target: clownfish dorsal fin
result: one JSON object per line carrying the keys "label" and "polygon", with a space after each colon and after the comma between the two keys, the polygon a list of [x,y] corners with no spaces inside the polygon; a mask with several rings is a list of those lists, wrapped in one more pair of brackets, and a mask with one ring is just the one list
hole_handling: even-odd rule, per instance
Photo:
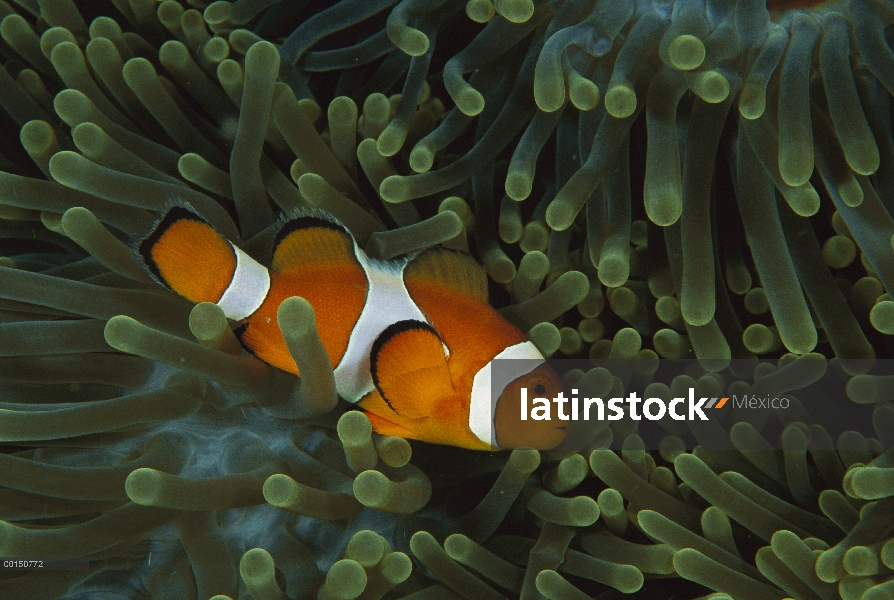
{"label": "clownfish dorsal fin", "polygon": [[229,241],[193,210],[191,206],[181,201],[171,201],[171,205],[153,226],[149,234],[134,245],[134,251],[154,279],[192,302],[217,302],[229,286],[237,265],[236,251]]}
{"label": "clownfish dorsal fin", "polygon": [[453,389],[441,338],[429,324],[416,320],[404,320],[391,325],[381,333],[372,346],[370,364],[374,384],[386,403],[401,417],[414,419],[430,416],[432,405],[442,398],[453,393]]}
{"label": "clownfish dorsal fin", "polygon": [[475,260],[472,256],[463,252],[439,247],[434,247],[419,254],[412,259],[404,270],[404,281],[409,285],[415,282],[426,282],[442,285],[485,302],[488,298],[488,289],[486,272]]}
{"label": "clownfish dorsal fin", "polygon": [[353,238],[346,228],[326,213],[315,212],[295,216],[285,221],[274,239],[272,269],[282,272],[286,272],[315,264],[357,263]]}

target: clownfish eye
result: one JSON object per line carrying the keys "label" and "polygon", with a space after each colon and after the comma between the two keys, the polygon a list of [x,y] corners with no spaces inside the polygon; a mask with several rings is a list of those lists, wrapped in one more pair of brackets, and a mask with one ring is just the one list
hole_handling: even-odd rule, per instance
{"label": "clownfish eye", "polygon": [[545,385],[541,383],[538,383],[533,386],[534,393],[541,395],[545,394],[547,390]]}

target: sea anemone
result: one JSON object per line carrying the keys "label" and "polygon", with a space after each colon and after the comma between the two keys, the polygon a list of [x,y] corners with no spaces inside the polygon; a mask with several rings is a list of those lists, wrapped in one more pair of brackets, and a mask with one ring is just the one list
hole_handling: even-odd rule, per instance
{"label": "sea anemone", "polygon": [[[894,141],[892,123],[894,5],[886,0],[775,2],[704,0],[343,0],[335,2],[156,0],[18,0],[0,3],[0,124],[20,138],[0,137],[0,557],[86,557],[89,570],[0,571],[0,598],[118,598],[550,598],[832,598],[878,600],[894,595],[894,396],[885,366],[894,332]],[[375,435],[367,418],[338,400],[310,304],[297,297],[282,303],[277,318],[302,379],[277,370],[244,353],[219,307],[193,306],[151,282],[129,248],[173,197],[182,199],[245,251],[266,264],[279,214],[324,209],[346,225],[369,254],[386,260],[439,245],[473,252],[491,276],[491,302],[547,355],[582,359],[563,374],[568,385],[617,397],[636,384],[662,396],[690,386],[710,395],[796,393],[791,409],[757,421],[729,408],[709,427],[690,422],[653,438],[629,418],[591,431],[582,451],[478,453]],[[698,359],[666,386],[655,374],[664,359]],[[843,432],[833,420],[850,412],[866,418]]]}

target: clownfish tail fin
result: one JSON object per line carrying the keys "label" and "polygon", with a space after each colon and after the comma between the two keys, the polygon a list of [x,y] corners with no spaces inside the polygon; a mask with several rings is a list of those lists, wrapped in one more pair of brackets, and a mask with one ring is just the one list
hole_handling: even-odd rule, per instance
{"label": "clownfish tail fin", "polygon": [[152,277],[176,293],[194,303],[210,302],[219,304],[227,317],[238,320],[249,316],[263,301],[269,289],[269,273],[265,268],[231,243],[187,204],[181,201],[173,203],[156,223],[148,235],[136,244],[135,252]]}

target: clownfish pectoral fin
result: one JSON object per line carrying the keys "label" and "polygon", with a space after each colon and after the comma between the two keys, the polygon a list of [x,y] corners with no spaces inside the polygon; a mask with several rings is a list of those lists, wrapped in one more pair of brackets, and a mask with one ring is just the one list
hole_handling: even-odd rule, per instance
{"label": "clownfish pectoral fin", "polygon": [[439,247],[435,247],[425,251],[414,257],[404,269],[404,278],[409,288],[414,282],[425,282],[437,284],[451,288],[459,292],[476,298],[484,302],[488,300],[488,288],[486,272],[475,260],[472,256],[463,252]]}
{"label": "clownfish pectoral fin", "polygon": [[374,384],[384,400],[393,411],[404,418],[413,419],[429,416],[433,405],[443,398],[453,393],[453,387],[447,365],[445,353],[441,338],[431,326],[424,322],[416,320],[404,320],[391,325],[382,332],[372,346],[370,364]]}
{"label": "clownfish pectoral fin", "polygon": [[272,268],[283,273],[316,264],[335,264],[342,263],[359,264],[356,257],[353,238],[347,229],[327,214],[321,213],[298,216],[284,222],[281,228],[275,237]]}
{"label": "clownfish pectoral fin", "polygon": [[229,319],[241,320],[253,313],[261,304],[269,291],[269,275],[268,270],[230,242],[183,202],[170,207],[156,224],[149,235],[136,246],[135,251],[154,278],[181,296],[194,303],[208,302],[217,303]]}
{"label": "clownfish pectoral fin", "polygon": [[411,430],[379,416],[371,412],[365,412],[366,416],[368,417],[375,432],[381,435],[393,436],[412,439],[416,436]]}

